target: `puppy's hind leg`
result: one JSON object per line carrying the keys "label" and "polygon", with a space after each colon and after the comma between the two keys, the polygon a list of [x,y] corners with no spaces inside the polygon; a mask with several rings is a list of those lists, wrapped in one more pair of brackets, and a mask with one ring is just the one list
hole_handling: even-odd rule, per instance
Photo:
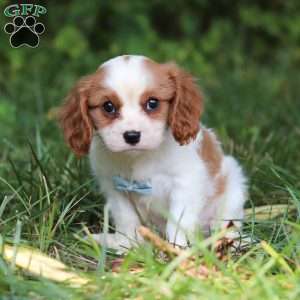
{"label": "puppy's hind leg", "polygon": [[228,232],[228,238],[235,238],[239,236],[239,232],[241,228],[244,215],[244,205],[247,199],[247,188],[246,179],[241,168],[237,162],[234,158],[230,156],[224,157],[222,169],[226,175],[226,186],[224,194],[221,197],[221,204],[218,210],[216,223],[212,227],[227,228],[232,222],[237,230],[232,232]]}

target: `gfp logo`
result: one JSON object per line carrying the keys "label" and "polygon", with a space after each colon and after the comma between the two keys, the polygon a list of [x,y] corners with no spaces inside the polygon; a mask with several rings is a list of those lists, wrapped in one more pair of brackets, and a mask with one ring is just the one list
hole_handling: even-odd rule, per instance
{"label": "gfp logo", "polygon": [[4,11],[4,15],[8,17],[13,17],[12,22],[7,23],[4,27],[5,32],[10,35],[10,43],[13,48],[17,48],[22,46],[26,46],[34,48],[39,45],[40,36],[45,30],[45,26],[41,22],[37,22],[36,17],[46,14],[47,10],[46,8],[40,5],[26,4],[14,4],[6,7]]}

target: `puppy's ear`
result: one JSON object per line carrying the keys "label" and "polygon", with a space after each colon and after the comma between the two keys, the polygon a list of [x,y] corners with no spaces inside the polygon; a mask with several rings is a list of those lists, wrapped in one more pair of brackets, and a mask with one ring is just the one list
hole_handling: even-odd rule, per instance
{"label": "puppy's ear", "polygon": [[81,156],[88,153],[92,137],[93,131],[93,126],[88,114],[88,100],[90,95],[90,91],[94,80],[94,75],[90,75],[81,79],[72,89],[69,93],[64,104],[61,108],[59,114],[59,121],[64,133],[65,140],[77,156]]}
{"label": "puppy's ear", "polygon": [[179,68],[176,64],[168,63],[166,65],[170,79],[173,81],[175,88],[175,94],[171,104],[168,118],[168,122],[176,141],[181,145],[188,144],[191,140],[195,138],[199,130],[199,124],[200,118],[203,108],[203,104],[201,92],[195,82],[194,78],[190,74]]}

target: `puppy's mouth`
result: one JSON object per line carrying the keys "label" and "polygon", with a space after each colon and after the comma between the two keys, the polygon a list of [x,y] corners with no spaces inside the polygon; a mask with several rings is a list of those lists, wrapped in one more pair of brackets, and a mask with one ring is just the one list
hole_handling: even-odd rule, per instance
{"label": "puppy's mouth", "polygon": [[130,157],[130,156],[134,157],[138,156],[143,154],[141,153],[144,153],[145,150],[132,149],[130,150],[125,150],[120,152],[120,153]]}
{"label": "puppy's mouth", "polygon": [[104,144],[108,150],[115,153],[126,154],[134,155],[137,154],[151,150],[150,148],[140,145],[136,144],[138,145],[128,146],[130,145],[122,146],[120,148],[120,146],[105,144],[104,142]]}
{"label": "puppy's mouth", "polygon": [[109,152],[110,151],[116,155],[118,155],[129,158],[136,158],[140,156],[145,155],[143,154],[149,151],[149,149],[145,148],[141,148],[131,147],[133,148],[119,149],[114,149],[108,148]]}
{"label": "puppy's mouth", "polygon": [[130,148],[126,148],[126,149],[120,151],[120,152],[127,153],[133,153],[131,154],[137,153],[135,154],[142,152],[149,150],[149,149],[144,147],[140,147],[137,145],[135,146],[131,146]]}

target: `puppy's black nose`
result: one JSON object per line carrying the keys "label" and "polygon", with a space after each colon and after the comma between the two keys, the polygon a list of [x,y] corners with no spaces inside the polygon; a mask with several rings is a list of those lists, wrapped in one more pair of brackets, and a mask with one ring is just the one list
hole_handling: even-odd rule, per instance
{"label": "puppy's black nose", "polygon": [[123,135],[125,142],[131,145],[135,145],[136,144],[140,141],[141,133],[138,131],[125,131]]}

